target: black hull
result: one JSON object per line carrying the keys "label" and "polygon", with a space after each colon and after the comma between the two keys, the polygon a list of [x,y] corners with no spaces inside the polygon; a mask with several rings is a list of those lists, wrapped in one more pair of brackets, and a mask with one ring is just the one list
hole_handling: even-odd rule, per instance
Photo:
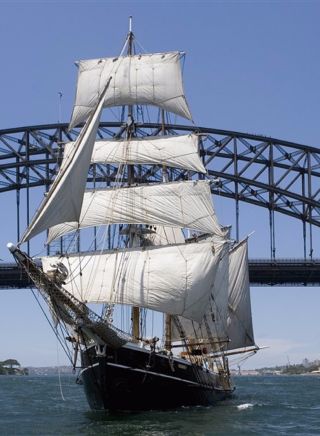
{"label": "black hull", "polygon": [[135,410],[170,409],[179,407],[200,405],[207,406],[231,396],[233,389],[229,387],[229,381],[221,376],[212,373],[201,366],[192,365],[188,362],[181,359],[171,358],[165,355],[151,352],[138,347],[124,346],[116,351],[110,349],[103,355],[97,355],[95,346],[82,352],[82,364],[81,379],[83,383],[87,400],[92,410]]}

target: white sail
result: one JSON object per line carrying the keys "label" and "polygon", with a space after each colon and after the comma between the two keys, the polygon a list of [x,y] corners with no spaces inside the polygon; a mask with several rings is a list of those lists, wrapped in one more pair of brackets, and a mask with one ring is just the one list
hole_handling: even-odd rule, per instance
{"label": "white sail", "polygon": [[253,333],[250,296],[249,277],[247,246],[247,239],[238,244],[230,253],[229,278],[229,293],[228,328],[228,334],[230,341],[228,345],[228,350],[242,348],[255,345]]}
{"label": "white sail", "polygon": [[118,303],[144,307],[170,314],[177,314],[197,321],[201,320],[207,307],[224,243],[220,242],[216,243],[208,242],[204,243],[195,243],[157,247],[137,248],[100,253],[77,254],[62,258],[58,257],[46,257],[41,260],[45,272],[51,269],[52,265],[62,262],[69,272],[64,286],[66,290],[83,302],[110,303]]}
{"label": "white sail", "polygon": [[[192,340],[196,340],[200,338],[208,338],[207,324],[214,339],[223,340],[227,339],[227,342],[221,344],[224,350],[230,350],[247,347],[255,345],[253,335],[250,295],[247,251],[247,240],[245,240],[230,251],[228,256],[224,256],[217,271],[214,290],[204,318],[200,323],[193,322],[180,316],[179,319],[180,323],[187,337]],[[180,341],[180,333],[173,322],[172,324],[172,341]],[[219,294],[215,295],[218,290]]]}
{"label": "white sail", "polygon": [[[183,317],[179,317],[179,323],[182,328],[186,338],[197,343],[203,341],[208,349],[214,351],[225,346],[228,340],[227,325],[228,301],[228,295],[229,279],[228,275],[229,267],[229,254],[227,242],[221,254],[221,260],[218,266],[208,305],[203,318],[200,323],[187,319]],[[180,332],[173,320],[172,323],[172,331],[171,338],[173,342],[181,340]]]}
{"label": "white sail", "polygon": [[[198,135],[190,134],[188,135],[175,135],[155,137],[133,138],[129,140],[100,140],[96,141],[92,154],[91,163],[118,164],[164,165],[169,167],[182,168],[188,170],[206,173],[206,170],[198,154]],[[72,152],[74,146],[74,142],[65,143],[63,165],[65,161]]]}
{"label": "white sail", "polygon": [[176,227],[161,226],[157,226],[153,228],[155,232],[148,237],[148,242],[152,245],[156,246],[174,244],[184,244],[185,240],[183,233],[181,229]]}
{"label": "white sail", "polygon": [[59,223],[67,221],[78,221],[80,215],[84,191],[86,186],[87,176],[94,144],[101,114],[103,107],[103,97],[108,89],[108,84],[106,84],[103,94],[96,109],[83,128],[76,142],[73,152],[60,170],[51,188],[22,238],[21,242],[25,242],[39,233],[44,230]]}
{"label": "white sail", "polygon": [[86,60],[81,60],[78,64],[79,70],[76,97],[70,127],[71,128],[86,120],[91,111],[97,104],[99,98],[110,76],[112,76],[112,80],[104,101],[104,107],[141,104],[154,105],[188,119],[192,118],[185,99],[182,81],[180,62],[181,53],[177,52],[147,54],[114,58],[105,58]]}
{"label": "white sail", "polygon": [[212,204],[210,187],[208,181],[185,181],[111,189],[104,189],[85,192],[80,218],[78,222],[65,222],[49,229],[48,242],[76,229],[80,228],[119,223],[160,225],[183,228],[183,227],[223,236],[224,233],[217,221],[216,215]]}
{"label": "white sail", "polygon": [[143,226],[139,225],[131,225],[128,227],[126,227],[121,230],[122,234],[131,234],[131,247],[140,247],[170,245],[177,244],[181,244],[185,243],[185,238],[182,229],[175,227],[147,225]]}

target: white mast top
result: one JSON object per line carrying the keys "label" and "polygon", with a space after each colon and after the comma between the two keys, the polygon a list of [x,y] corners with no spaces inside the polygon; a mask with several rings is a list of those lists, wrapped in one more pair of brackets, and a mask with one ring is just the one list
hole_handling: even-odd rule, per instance
{"label": "white mast top", "polygon": [[129,16],[129,33],[132,33],[132,16]]}

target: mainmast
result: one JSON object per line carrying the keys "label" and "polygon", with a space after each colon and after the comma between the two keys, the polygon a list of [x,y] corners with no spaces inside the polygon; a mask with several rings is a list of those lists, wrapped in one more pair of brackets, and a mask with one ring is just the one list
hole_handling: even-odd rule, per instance
{"label": "mainmast", "polygon": [[[133,306],[131,311],[132,327],[132,336],[138,341],[140,337],[140,308],[136,306]],[[133,135],[134,129],[133,109],[132,105],[128,105],[127,133],[127,140],[131,139]],[[129,32],[127,38],[128,43],[128,47],[127,54],[129,57],[133,55],[133,44],[134,36],[132,30],[132,15],[129,18]],[[128,177],[128,186],[134,184],[135,175],[134,174],[134,165],[127,165]],[[134,235],[131,231],[131,225],[129,225],[128,231],[129,229],[128,238],[129,246],[132,246],[134,238]]]}

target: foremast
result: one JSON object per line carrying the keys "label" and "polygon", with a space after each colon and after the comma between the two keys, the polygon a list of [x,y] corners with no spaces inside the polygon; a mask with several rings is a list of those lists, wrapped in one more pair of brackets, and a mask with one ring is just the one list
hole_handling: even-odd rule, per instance
{"label": "foremast", "polygon": [[[131,310],[132,330],[132,335],[135,341],[139,341],[141,336],[140,329],[140,308],[137,306],[133,306]],[[134,129],[133,106],[128,104],[127,135],[126,133],[128,142],[133,138],[134,134]],[[127,37],[128,45],[127,54],[130,58],[133,54],[133,45],[134,35],[132,31],[132,15],[129,18],[129,32]],[[127,165],[128,179],[128,186],[133,185],[135,181],[134,166],[135,165],[129,164]],[[128,242],[129,247],[132,247],[134,238],[134,235],[131,231],[132,226],[130,224],[128,227]]]}
{"label": "foremast", "polygon": [[[166,350],[170,353],[172,352],[172,332],[171,325],[173,321],[172,315],[166,313],[164,318],[165,320],[164,333],[165,339],[164,346]],[[161,127],[162,135],[165,135],[165,114],[163,108],[161,111],[161,119],[162,125]],[[164,164],[162,166],[162,178],[163,182],[167,182],[168,180],[167,166]]]}

